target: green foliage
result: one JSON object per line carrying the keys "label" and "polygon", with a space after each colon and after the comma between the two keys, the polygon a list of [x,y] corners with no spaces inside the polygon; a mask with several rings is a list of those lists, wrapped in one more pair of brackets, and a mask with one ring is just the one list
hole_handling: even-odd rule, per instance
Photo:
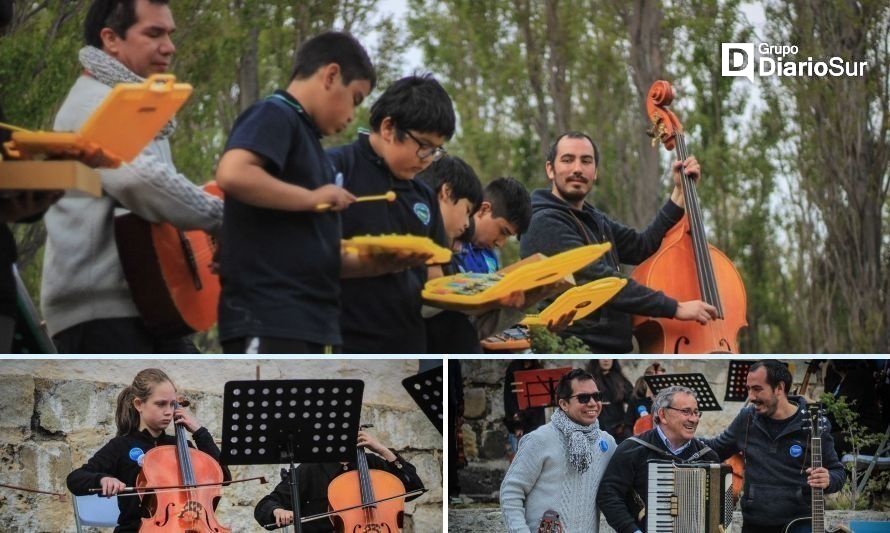
{"label": "green foliage", "polygon": [[878,445],[884,437],[880,434],[870,433],[867,428],[859,423],[859,415],[856,409],[855,402],[848,404],[845,397],[835,398],[833,394],[823,393],[819,400],[824,404],[826,413],[832,417],[836,422],[843,434],[847,445],[851,447],[851,453],[854,459],[853,463],[844,466],[850,471],[843,489],[841,499],[837,502],[838,508],[857,509],[868,509],[874,493],[883,491],[885,479],[878,476],[872,477],[861,494],[858,489],[860,473],[856,468],[857,461],[863,448]]}
{"label": "green foliage", "polygon": [[529,331],[532,352],[538,354],[590,354],[591,350],[581,340],[574,336],[564,339],[557,335],[552,333],[545,327],[532,326]]}

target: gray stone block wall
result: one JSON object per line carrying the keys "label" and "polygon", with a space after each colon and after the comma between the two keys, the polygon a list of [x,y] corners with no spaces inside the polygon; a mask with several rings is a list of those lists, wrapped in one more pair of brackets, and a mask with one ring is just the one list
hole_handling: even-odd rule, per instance
{"label": "gray stone block wall", "polygon": [[[194,413],[219,442],[221,431],[223,385],[226,381],[255,379],[258,365],[262,379],[361,379],[365,381],[362,421],[375,426],[369,430],[415,465],[429,492],[406,506],[406,532],[433,532],[442,531],[442,440],[440,434],[419,410],[401,385],[401,379],[417,373],[417,361],[401,360],[220,361],[216,360],[163,361],[121,360],[4,361],[0,367],[0,483],[66,493],[65,480],[69,472],[81,465],[115,434],[114,407],[117,395],[140,369],[155,366],[163,369],[174,379],[179,390],[191,399]],[[48,496],[0,488],[0,532],[74,532],[73,504]],[[232,466],[234,479],[265,475],[270,484],[242,483],[226,487],[216,514],[220,522],[237,532],[262,531],[253,518],[254,505],[279,482],[279,465]]]}

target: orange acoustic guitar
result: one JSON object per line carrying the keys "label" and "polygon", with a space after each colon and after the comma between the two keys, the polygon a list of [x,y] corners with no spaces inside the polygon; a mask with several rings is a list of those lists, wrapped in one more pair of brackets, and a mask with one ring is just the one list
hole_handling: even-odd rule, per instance
{"label": "orange acoustic guitar", "polygon": [[[151,223],[134,214],[115,217],[115,236],[121,263],[135,304],[149,330],[156,335],[167,337],[180,336],[209,329],[216,323],[220,286],[218,275],[210,268],[218,245],[213,237],[201,230],[183,231],[168,223]],[[223,194],[215,182],[211,181],[203,187],[206,193],[222,198]]]}

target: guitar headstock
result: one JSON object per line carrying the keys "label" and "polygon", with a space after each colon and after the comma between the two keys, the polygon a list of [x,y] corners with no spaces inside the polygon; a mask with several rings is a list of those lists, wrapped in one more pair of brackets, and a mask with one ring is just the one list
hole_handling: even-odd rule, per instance
{"label": "guitar headstock", "polygon": [[803,429],[810,432],[813,438],[818,438],[827,427],[827,421],[823,404],[819,402],[807,404],[806,409],[806,417],[802,426]]}

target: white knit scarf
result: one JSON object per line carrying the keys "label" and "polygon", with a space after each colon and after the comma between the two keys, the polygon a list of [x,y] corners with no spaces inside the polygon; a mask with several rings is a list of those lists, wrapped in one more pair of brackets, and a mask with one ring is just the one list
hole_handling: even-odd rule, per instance
{"label": "white knit scarf", "polygon": [[[88,73],[100,82],[113,88],[117,83],[143,83],[145,79],[134,73],[116,59],[98,48],[91,46],[85,46],[79,52],[79,60]],[[168,138],[175,131],[176,125],[175,118],[172,118],[160,131],[156,139]]]}
{"label": "white knit scarf", "polygon": [[571,420],[562,409],[557,409],[551,417],[551,424],[565,436],[568,442],[569,463],[581,474],[587,471],[593,461],[593,446],[600,438],[601,434],[598,420],[588,426],[581,425]]}

